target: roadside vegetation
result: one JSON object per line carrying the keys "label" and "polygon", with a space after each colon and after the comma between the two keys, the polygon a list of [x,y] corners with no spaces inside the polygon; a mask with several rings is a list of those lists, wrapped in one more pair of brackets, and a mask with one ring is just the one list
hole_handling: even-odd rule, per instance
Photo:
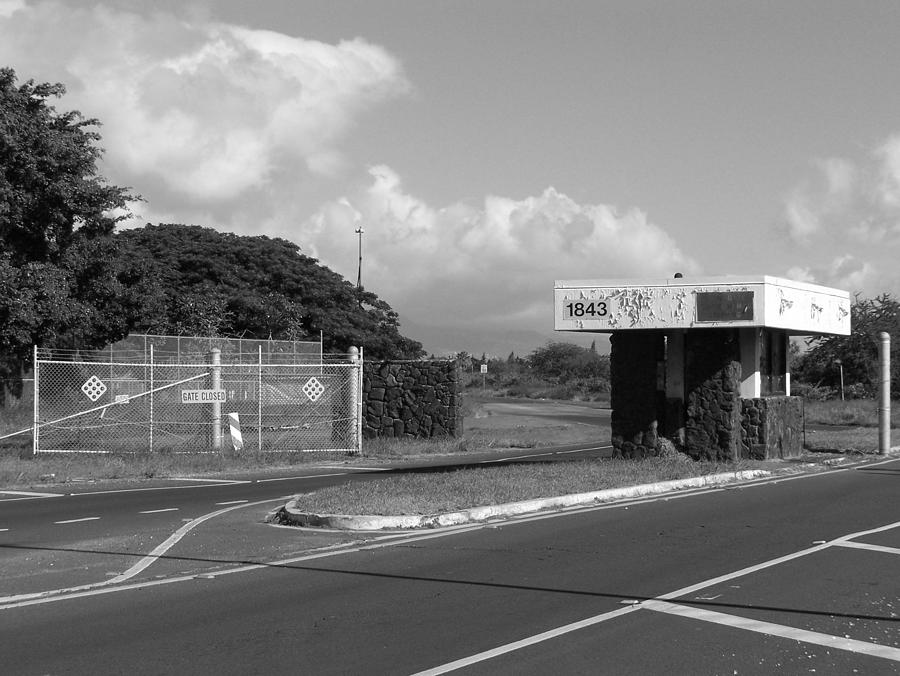
{"label": "roadside vegetation", "polygon": [[693,462],[684,455],[665,458],[649,458],[638,462],[608,459],[570,462],[530,463],[484,468],[408,474],[381,478],[377,481],[359,482],[327,488],[297,497],[297,509],[323,514],[364,514],[368,515],[431,514],[539,498],[598,491],[608,489],[760,467],[761,463],[741,463],[726,465]]}

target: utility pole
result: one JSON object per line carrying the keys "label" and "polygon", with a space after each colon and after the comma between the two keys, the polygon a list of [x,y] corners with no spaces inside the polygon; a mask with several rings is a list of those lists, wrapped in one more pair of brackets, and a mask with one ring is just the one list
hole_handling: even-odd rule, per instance
{"label": "utility pole", "polygon": [[359,237],[359,262],[358,269],[357,290],[360,291],[362,287],[361,286],[362,253],[362,237],[364,233],[364,230],[361,225],[354,231]]}

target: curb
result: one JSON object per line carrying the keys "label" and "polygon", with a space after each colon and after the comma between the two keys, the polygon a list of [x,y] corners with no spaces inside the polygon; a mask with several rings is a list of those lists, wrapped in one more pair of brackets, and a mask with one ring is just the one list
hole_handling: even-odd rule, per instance
{"label": "curb", "polygon": [[426,529],[480,522],[497,517],[506,517],[554,509],[587,505],[641,497],[686,489],[708,487],[771,476],[772,472],[764,470],[747,470],[726,473],[583,493],[472,508],[459,511],[427,515],[400,515],[396,516],[320,514],[302,512],[296,509],[296,499],[292,499],[274,515],[276,520],[283,524],[344,530],[371,531],[403,529]]}

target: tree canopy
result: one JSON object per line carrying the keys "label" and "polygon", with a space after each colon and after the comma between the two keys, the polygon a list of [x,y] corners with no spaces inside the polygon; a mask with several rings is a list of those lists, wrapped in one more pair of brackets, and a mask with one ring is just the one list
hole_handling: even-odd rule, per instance
{"label": "tree canopy", "polygon": [[252,338],[297,339],[318,339],[321,331],[326,351],[346,351],[351,345],[362,346],[368,358],[418,358],[424,354],[421,344],[400,335],[398,314],[373,293],[359,289],[342,277],[301,252],[297,245],[285,240],[259,236],[240,236],[203,227],[174,224],[161,224],[117,233],[116,238],[127,260],[144,260],[155,280],[160,296],[150,312],[134,327],[139,330],[155,333],[236,336]]}
{"label": "tree canopy", "polygon": [[32,261],[57,261],[71,243],[76,233],[89,237],[109,234],[122,215],[112,217],[113,210],[125,208],[131,197],[127,189],[110,185],[98,174],[97,161],[103,152],[96,144],[100,139],[97,120],[83,118],[79,111],[57,112],[48,100],[61,97],[66,91],[62,84],[35,84],[31,79],[17,86],[16,72],[9,68],[0,68],[0,245],[16,266]]}

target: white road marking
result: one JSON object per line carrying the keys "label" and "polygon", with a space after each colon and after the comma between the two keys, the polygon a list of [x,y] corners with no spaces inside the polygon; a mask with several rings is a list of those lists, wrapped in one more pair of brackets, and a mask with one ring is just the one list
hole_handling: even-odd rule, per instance
{"label": "white road marking", "polygon": [[102,517],[86,517],[82,518],[67,520],[57,521],[53,524],[67,524],[83,522],[97,520],[98,520]]}
{"label": "white road marking", "polygon": [[733,615],[661,601],[652,600],[641,604],[645,609],[703,621],[744,630],[852,652],[900,662],[900,649],[853,639],[811,631]]}
{"label": "white road marking", "polygon": [[558,451],[557,454],[568,454],[584,452],[592,451],[597,450],[603,450],[608,449],[613,447],[610,445],[604,445],[606,446],[601,446],[586,448],[564,451]]}
{"label": "white road marking", "polygon": [[474,664],[548,640],[636,611],[641,606],[629,606],[566,625],[508,644],[424,671],[418,672],[412,676],[434,676],[470,666]]}
{"label": "white road marking", "polygon": [[540,453],[516,456],[506,457],[482,461],[481,465],[482,464],[486,464],[503,462],[513,460],[553,455],[553,452],[547,452],[545,453]]}
{"label": "white road marking", "polygon": [[238,480],[220,479],[204,478],[182,477],[173,477],[169,480],[176,481],[184,481],[204,483],[223,484],[244,484],[251,483],[251,480]]}
{"label": "white road marking", "polygon": [[286,477],[281,477],[257,480],[256,483],[261,483],[283,481],[292,480],[311,479],[334,476],[341,476],[351,474],[353,472],[341,472],[337,473],[323,474]]}
{"label": "white road marking", "polygon": [[153,514],[174,511],[178,511],[180,508],[162,508],[164,509],[148,510],[138,512],[141,514]]}
{"label": "white road marking", "polygon": [[20,498],[40,498],[63,497],[64,494],[56,493],[34,492],[10,490],[6,490],[0,489],[0,495],[10,495],[17,496]]}
{"label": "white road marking", "polygon": [[243,504],[248,502],[248,500],[233,500],[235,501],[219,502],[214,504],[217,506],[222,506],[238,504]]}
{"label": "white road marking", "polygon": [[835,545],[841,547],[854,548],[900,555],[900,548],[891,547],[857,542],[840,542]]}
{"label": "white road marking", "polygon": [[[178,529],[168,538],[129,569],[122,573],[102,582],[82,585],[74,587],[4,597],[0,597],[0,610],[87,596],[115,591],[140,588],[170,581],[175,582],[193,579],[193,576],[114,587],[110,586],[126,581],[143,571],[161,557],[195,527],[212,518],[240,508],[281,501],[286,498],[280,497],[228,507],[207,514],[192,520]],[[258,566],[244,567],[244,569],[250,569]]]}
{"label": "white road marking", "polygon": [[89,495],[100,495],[124,493],[144,492],[204,488],[209,488],[218,487],[231,484],[236,485],[250,483],[249,481],[234,481],[227,484],[199,484],[152,487],[125,489],[118,489],[88,492],[74,492],[67,495],[75,497]]}
{"label": "white road marking", "polygon": [[[646,601],[638,606],[630,606],[562,627],[570,632],[640,608],[676,614],[673,609],[679,609],[683,607],[665,600],[683,596],[693,592],[785,562],[847,542],[855,538],[900,527],[900,521],[884,526],[843,536],[827,544],[809,548],[680,589]],[[698,611],[696,618],[711,621],[714,615],[723,624],[759,632],[870,655],[900,661],[900,649],[877,645],[764,622],[760,622],[709,611]],[[447,673],[538,642],[551,639],[558,635],[553,630],[449,663],[412,675],[419,676]],[[685,607],[685,615],[692,613],[695,609]],[[629,603],[630,599],[619,603]],[[707,614],[700,618],[700,613]]]}
{"label": "white road marking", "polygon": [[0,528],[0,532],[7,532],[10,530],[7,528]]}

